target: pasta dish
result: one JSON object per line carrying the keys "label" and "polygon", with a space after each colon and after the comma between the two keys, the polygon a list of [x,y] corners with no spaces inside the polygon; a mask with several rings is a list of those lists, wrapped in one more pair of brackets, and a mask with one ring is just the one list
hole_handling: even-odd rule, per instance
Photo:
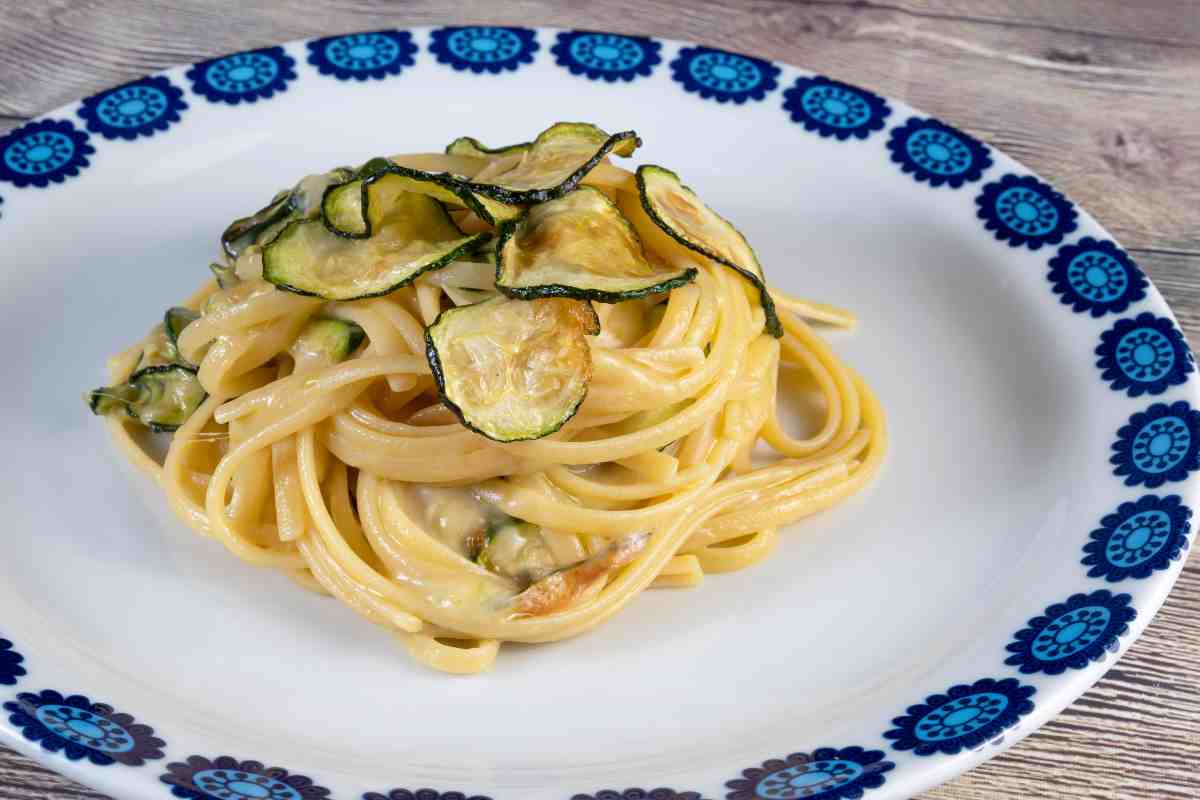
{"label": "pasta dish", "polygon": [[[836,356],[814,326],[853,327],[851,313],[774,290],[747,240],[667,168],[616,166],[642,143],[633,132],[610,135],[588,123],[557,123],[528,142],[493,149],[464,136],[441,152],[391,156],[306,177],[224,231],[212,279],[137,343],[109,360],[109,384],[87,395],[129,458],[154,476],[180,518],[248,563],[281,570],[309,589],[331,595],[398,637],[418,662],[451,673],[476,673],[491,666],[503,642],[550,642],[586,632],[624,608],[645,589],[698,587],[705,575],[747,568],[773,551],[780,527],[839,503],[871,481],[886,453],[885,415],[866,383]],[[818,411],[803,436],[785,429],[780,412],[789,398]],[[156,433],[170,437],[163,457],[156,457]]]}

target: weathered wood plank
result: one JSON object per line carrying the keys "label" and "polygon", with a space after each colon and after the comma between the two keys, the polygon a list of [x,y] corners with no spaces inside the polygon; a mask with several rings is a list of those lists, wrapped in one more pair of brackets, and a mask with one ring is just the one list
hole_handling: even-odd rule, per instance
{"label": "weathered wood plank", "polygon": [[[975,133],[1055,181],[1121,239],[1164,292],[1194,345],[1200,345],[1200,136],[1200,11],[1194,0],[920,0],[752,0],[736,14],[717,1],[611,0],[564,4],[535,0],[501,6],[481,0],[463,0],[452,7],[428,0],[396,5],[377,0],[286,1],[269,4],[236,4],[223,0],[147,3],[123,0],[84,4],[64,0],[0,0],[0,133],[57,105],[165,66],[288,39],[378,27],[479,21],[597,28],[690,39],[807,66],[900,98]],[[1200,609],[1200,562],[1192,562],[1153,625],[1114,669],[1063,716],[997,759],[923,796],[929,800],[994,800],[1005,796],[1044,800],[1181,800],[1200,796]],[[0,800],[100,797],[0,747]]]}

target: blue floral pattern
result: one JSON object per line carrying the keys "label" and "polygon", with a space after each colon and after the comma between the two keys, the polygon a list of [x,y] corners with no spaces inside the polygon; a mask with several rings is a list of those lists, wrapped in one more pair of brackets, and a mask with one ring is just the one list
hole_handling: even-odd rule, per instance
{"label": "blue floral pattern", "polygon": [[167,130],[170,125],[180,120],[180,113],[189,107],[182,97],[183,92],[163,76],[153,76],[125,84],[87,98],[83,101],[78,113],[85,122],[88,130],[113,140],[120,139],[133,140],[141,136],[151,137],[157,132]]}
{"label": "blue floral pattern", "polygon": [[1095,365],[1102,370],[1102,377],[1115,391],[1124,391],[1131,397],[1138,397],[1145,393],[1153,395],[1161,394],[1171,386],[1184,384],[1195,368],[1193,356],[1182,334],[1171,319],[1144,312],[1135,318],[1118,320],[1112,328],[1102,334],[1100,344],[1095,351],[1099,358]]}
{"label": "blue floral pattern", "polygon": [[659,42],[645,37],[596,32],[572,30],[559,33],[551,49],[557,64],[569,70],[572,74],[584,76],[592,80],[603,80],[608,82],[631,81],[640,76],[649,76],[655,66],[661,62]]}
{"label": "blue floral pattern", "polygon": [[159,779],[172,787],[171,794],[186,800],[323,800],[330,794],[330,790],[316,784],[307,776],[292,774],[282,767],[268,767],[254,760],[241,761],[229,756],[220,756],[213,759],[193,755],[184,762],[170,763]]}
{"label": "blue floral pattern", "polygon": [[532,63],[534,54],[539,48],[535,30],[516,27],[470,26],[466,27],[448,27],[435,30],[431,33],[430,51],[436,55],[438,61],[450,65],[457,71],[467,70],[479,74],[486,72],[498,74],[505,70],[515,70],[524,64]]}
{"label": "blue floral pattern", "polygon": [[1100,241],[1090,237],[1085,237],[1076,244],[1063,246],[1051,260],[1048,278],[1055,293],[1061,295],[1061,302],[1072,307],[1078,313],[1086,312],[1097,318],[1111,312],[1118,313],[1125,311],[1129,305],[1145,298],[1148,280],[1126,253],[1110,241]]}
{"label": "blue floral pattern", "polygon": [[1127,486],[1144,485],[1149,488],[1155,488],[1169,481],[1184,481],[1190,472],[1200,468],[1200,411],[1193,410],[1186,401],[1177,401],[1169,406],[1162,403],[1154,404],[1145,411],[1133,414],[1126,425],[1119,429],[1117,441],[1111,446],[1115,453],[1109,461],[1115,465],[1114,475],[1123,476]]}
{"label": "blue floral pattern", "polygon": [[726,785],[731,791],[726,800],[798,800],[802,798],[821,798],[825,800],[855,800],[863,796],[864,791],[882,786],[885,782],[884,774],[894,768],[894,764],[886,759],[883,751],[851,747],[839,749],[826,747],[817,749],[811,753],[794,753],[783,759],[768,760],[760,766],[743,770],[741,778],[728,781]]}
{"label": "blue floral pattern", "polygon": [[[570,800],[704,800],[700,793],[691,791],[679,792],[669,788],[657,788],[649,791],[637,788],[630,788],[623,791],[609,790],[600,790],[593,795],[589,794],[576,794]],[[400,800],[408,800],[406,797]]]}
{"label": "blue floral pattern", "polygon": [[749,100],[760,101],[778,86],[779,68],[768,61],[736,53],[704,47],[686,47],[681,49],[676,59],[670,64],[674,80],[682,85],[687,92],[699,94],[702,99],[713,99],[720,103],[732,102],[740,105]]}
{"label": "blue floral pattern", "polygon": [[409,32],[396,30],[380,30],[311,40],[307,43],[309,63],[316,67],[321,74],[330,75],[342,81],[350,80],[365,81],[369,79],[382,79],[400,74],[404,67],[415,64],[414,56],[418,49]]}
{"label": "blue floral pattern", "polygon": [[12,686],[16,684],[18,679],[27,674],[22,664],[25,658],[19,652],[15,650],[12,642],[0,637],[0,685]]}
{"label": "blue floral pattern", "polygon": [[488,797],[477,795],[468,797],[465,793],[456,791],[440,792],[436,790],[426,788],[415,790],[399,788],[384,794],[373,792],[368,792],[363,795],[363,800],[492,800]]}
{"label": "blue floral pattern", "polygon": [[976,139],[937,120],[912,117],[903,125],[892,130],[888,144],[894,162],[900,164],[903,172],[911,174],[917,182],[928,182],[931,187],[946,185],[955,189],[962,187],[965,183],[978,181],[993,162],[988,148]]}
{"label": "blue floral pattern", "polygon": [[1107,652],[1116,652],[1120,638],[1129,632],[1128,623],[1136,617],[1136,610],[1128,605],[1132,599],[1129,594],[1113,594],[1104,588],[1088,594],[1074,594],[1066,602],[1054,604],[1045,609],[1044,614],[1030,619],[1027,627],[1018,631],[1006,649],[1012,654],[1004,662],[1011,666],[1019,666],[1020,672],[1027,674],[1042,672],[1051,675],[1061,674],[1068,669],[1082,669],[1092,662],[1102,660]]}
{"label": "blue floral pattern", "polygon": [[38,694],[20,693],[15,701],[6,702],[3,707],[10,713],[9,722],[20,729],[26,739],[37,743],[48,752],[62,752],[69,760],[77,761],[85,758],[97,766],[106,766],[118,763],[128,766],[141,766],[147,761],[162,758],[165,743],[154,735],[153,728],[136,722],[132,716],[114,711],[110,705],[92,702],[83,695],[65,696],[55,690],[44,690]]}
{"label": "blue floral pattern", "polygon": [[88,156],[94,153],[87,133],[76,128],[70,121],[45,119],[27,123],[0,137],[0,181],[7,181],[19,188],[30,186],[45,188],[51,183],[61,183],[68,178],[77,176],[81,170],[89,166]]}
{"label": "blue floral pattern", "polygon": [[1080,563],[1089,567],[1088,576],[1094,578],[1103,577],[1110,582],[1118,582],[1128,578],[1145,579],[1154,572],[1167,569],[1187,547],[1192,512],[1176,494],[1163,497],[1145,495],[1136,502],[1122,503],[1115,513],[1107,515],[1101,520],[1101,527],[1091,532],[1089,541],[1083,548],[1085,556]]}
{"label": "blue floral pattern", "polygon": [[978,207],[977,216],[985,222],[986,229],[992,231],[997,239],[1008,242],[1011,247],[1025,246],[1034,251],[1047,244],[1056,244],[1062,241],[1063,237],[1077,228],[1077,213],[1072,205],[1061,193],[1034,177],[1007,174],[998,181],[986,185],[976,200]]}
{"label": "blue floral pattern", "polygon": [[798,78],[793,86],[785,91],[783,108],[789,112],[792,120],[824,138],[834,138],[842,141],[852,138],[864,139],[883,128],[892,109],[883,98],[865,89],[822,76]]}
{"label": "blue floral pattern", "polygon": [[946,693],[931,695],[923,703],[908,707],[906,715],[893,718],[894,728],[884,733],[883,737],[894,741],[892,747],[897,750],[910,750],[920,757],[940,753],[954,755],[965,749],[977,748],[999,736],[1033,710],[1034,704],[1030,699],[1036,691],[1034,687],[1020,684],[1014,677],[1000,680],[983,678],[970,685],[961,684],[950,687]]}
{"label": "blue floral pattern", "polygon": [[244,102],[251,103],[272,97],[275,93],[285,91],[289,82],[296,78],[294,60],[279,46],[243,52],[197,63],[188,70],[187,77],[191,80],[193,91],[205,97],[211,102],[235,105]]}

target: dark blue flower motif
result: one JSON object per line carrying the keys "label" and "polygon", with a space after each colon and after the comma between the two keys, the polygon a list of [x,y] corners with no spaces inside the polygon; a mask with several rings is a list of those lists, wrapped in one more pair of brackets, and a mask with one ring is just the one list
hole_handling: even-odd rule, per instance
{"label": "dark blue flower motif", "polygon": [[90,136],[66,120],[38,120],[21,126],[0,137],[0,181],[9,181],[19,188],[29,186],[44,188],[52,182],[61,184],[66,178],[77,176],[80,170],[90,165],[87,156],[95,152],[88,142]]}
{"label": "dark blue flower motif", "polygon": [[170,125],[180,120],[180,112],[189,107],[182,97],[182,92],[163,76],[152,76],[128,83],[86,98],[78,112],[90,131],[101,134],[104,138],[133,140],[140,136],[152,136],[155,132],[167,130]]}
{"label": "dark blue flower motif", "polygon": [[159,779],[172,787],[171,794],[186,800],[324,800],[330,793],[329,789],[316,785],[310,778],[296,774],[280,767],[267,767],[256,761],[239,761],[229,756],[220,756],[211,760],[201,756],[190,756],[185,763],[170,763]]}
{"label": "dark blue flower motif", "polygon": [[386,794],[371,792],[365,793],[362,800],[492,800],[485,796],[476,795],[469,797],[463,793],[457,791],[441,792],[427,788],[412,790],[399,788],[392,790]]}
{"label": "dark blue flower motif", "polygon": [[286,90],[288,82],[296,78],[294,70],[295,62],[280,46],[243,52],[197,63],[188,70],[187,77],[191,80],[193,90],[214,103],[227,103],[233,105],[243,102],[252,103]]}
{"label": "dark blue flower motif", "polygon": [[429,50],[436,55],[439,62],[451,65],[456,71],[469,70],[478,74],[486,72],[497,74],[505,70],[516,70],[523,64],[532,63],[535,53],[539,48],[535,30],[518,27],[471,26],[467,27],[446,27],[432,31]]}
{"label": "dark blue flower motif", "polygon": [[1109,461],[1116,466],[1114,474],[1125,477],[1125,485],[1132,486],[1142,484],[1149,488],[1155,488],[1168,481],[1184,481],[1190,472],[1200,468],[1200,411],[1193,410],[1186,401],[1177,401],[1169,406],[1163,403],[1154,404],[1145,411],[1133,414],[1126,425],[1119,429],[1117,441],[1111,446],[1115,452]]}
{"label": "dark blue flower motif", "polygon": [[572,30],[558,33],[556,43],[551,49],[557,64],[568,69],[573,75],[582,75],[592,80],[603,80],[608,82],[631,81],[640,76],[649,76],[654,68],[661,60],[659,53],[661,46],[659,42],[645,37],[596,32]]}
{"label": "dark blue flower motif", "polygon": [[789,112],[792,120],[824,138],[832,137],[842,141],[852,138],[865,139],[874,132],[883,129],[892,109],[883,98],[865,89],[822,76],[801,77],[784,94],[783,108]]}
{"label": "dark blue flower motif", "polygon": [[878,788],[885,783],[884,773],[893,769],[895,764],[884,759],[885,753],[878,750],[865,750],[860,747],[838,748],[820,748],[811,753],[794,753],[783,759],[768,760],[760,766],[742,770],[743,777],[726,782],[726,786],[732,790],[727,796],[727,800],[797,800],[801,798],[822,798],[826,800],[855,800],[863,796],[864,790]]}
{"label": "dark blue flower motif", "polygon": [[687,92],[695,92],[705,99],[714,99],[720,103],[731,102],[741,105],[750,99],[760,101],[778,86],[777,79],[781,71],[771,62],[749,56],[703,47],[684,47],[670,64],[674,80],[681,84]]}
{"label": "dark blue flower motif", "polygon": [[[651,790],[645,790],[638,788],[630,788],[623,791],[609,790],[598,791],[594,794],[576,794],[570,800],[704,800],[700,793],[691,791],[679,792],[669,788],[659,788]],[[408,800],[407,797],[400,800]],[[426,800],[424,797],[418,800]]]}
{"label": "dark blue flower motif", "polygon": [[927,181],[933,188],[944,184],[957,189],[966,183],[979,180],[984,172],[993,162],[987,147],[972,137],[937,120],[912,117],[902,126],[892,130],[888,146],[892,153],[892,160],[901,165],[903,172],[911,174],[917,182]]}
{"label": "dark blue flower motif", "polygon": [[1131,303],[1142,300],[1146,295],[1147,279],[1126,253],[1110,241],[1100,241],[1086,236],[1076,244],[1064,245],[1050,262],[1048,278],[1052,285],[1054,293],[1061,295],[1061,303],[1072,306],[1075,312],[1087,312],[1098,318],[1109,312],[1118,313],[1125,311]]}
{"label": "dark blue flower motif", "polygon": [[954,755],[965,749],[977,748],[999,736],[1033,710],[1034,704],[1029,698],[1037,691],[1034,687],[1020,684],[1014,677],[998,680],[983,678],[970,685],[962,684],[950,687],[946,694],[937,694],[927,697],[924,703],[910,706],[905,715],[893,719],[894,728],[882,734],[893,741],[892,747],[897,750],[912,750],[917,756],[928,756],[939,752]]}
{"label": "dark blue flower motif", "polygon": [[1004,661],[1009,666],[1019,666],[1021,673],[1029,674],[1041,671],[1051,675],[1061,674],[1068,669],[1084,669],[1090,662],[1102,660],[1107,652],[1115,652],[1118,648],[1118,639],[1129,631],[1128,623],[1136,617],[1136,610],[1129,606],[1130,594],[1114,595],[1105,588],[1088,594],[1074,594],[1064,603],[1054,604],[1046,608],[1043,615],[1030,619],[1027,627],[1017,632],[1006,649],[1012,654]]}
{"label": "dark blue flower motif", "polygon": [[1136,502],[1127,502],[1120,505],[1115,513],[1107,515],[1101,520],[1101,527],[1091,533],[1090,540],[1083,548],[1086,557],[1080,562],[1089,567],[1088,577],[1103,577],[1110,582],[1117,582],[1128,578],[1145,579],[1158,570],[1165,570],[1186,549],[1192,511],[1183,505],[1179,496],[1171,495],[1162,498],[1146,494]]}
{"label": "dark blue flower motif", "polygon": [[312,40],[306,45],[309,51],[308,62],[316,67],[321,74],[331,75],[340,80],[356,80],[381,79],[400,74],[403,68],[415,64],[414,56],[418,49],[408,31],[380,30]]}
{"label": "dark blue flower motif", "polygon": [[71,761],[87,758],[94,765],[103,766],[119,763],[129,766],[141,766],[147,761],[162,758],[165,743],[154,735],[153,729],[146,725],[136,723],[131,715],[115,712],[111,706],[92,702],[83,695],[64,696],[55,690],[44,690],[38,694],[20,693],[16,700],[4,703],[4,709],[10,712],[9,722],[20,729],[27,740],[39,743],[45,751],[62,752]]}
{"label": "dark blue flower motif", "polygon": [[1011,247],[1027,246],[1030,250],[1037,250],[1045,244],[1056,244],[1062,241],[1063,237],[1077,228],[1077,213],[1071,204],[1062,194],[1033,176],[1008,174],[997,181],[986,185],[975,201],[979,207],[977,215],[1000,241],[1007,241]]}
{"label": "dark blue flower motif", "polygon": [[24,660],[23,656],[13,648],[13,642],[0,637],[0,685],[14,686],[18,678],[27,674],[25,669],[21,665]]}
{"label": "dark blue flower motif", "polygon": [[1126,391],[1129,396],[1137,397],[1145,393],[1155,395],[1163,393],[1171,386],[1184,384],[1195,368],[1193,356],[1182,334],[1171,319],[1144,312],[1135,319],[1119,319],[1112,328],[1101,335],[1101,341],[1095,352],[1100,357],[1096,364],[1102,371],[1102,377],[1115,391]]}

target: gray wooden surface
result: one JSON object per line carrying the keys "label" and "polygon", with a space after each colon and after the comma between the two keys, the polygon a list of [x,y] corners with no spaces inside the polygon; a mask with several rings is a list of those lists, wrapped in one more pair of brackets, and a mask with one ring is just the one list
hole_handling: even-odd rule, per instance
{"label": "gray wooden surface", "polygon": [[[188,2],[0,0],[0,132],[77,97],[167,66],[290,39],[387,26],[461,22],[484,22],[593,28],[687,39],[809,67],[911,102],[1001,148],[1051,179],[1113,231],[1166,295],[1193,343],[1200,346],[1200,4],[1192,0],[958,0],[687,2],[627,0],[402,3],[296,0],[265,5],[219,0]],[[993,761],[923,796],[927,800],[1073,800],[1194,800],[1200,797],[1200,558],[1193,558],[1159,616],[1115,668],[1057,720]],[[0,800],[99,796],[0,747]]]}

